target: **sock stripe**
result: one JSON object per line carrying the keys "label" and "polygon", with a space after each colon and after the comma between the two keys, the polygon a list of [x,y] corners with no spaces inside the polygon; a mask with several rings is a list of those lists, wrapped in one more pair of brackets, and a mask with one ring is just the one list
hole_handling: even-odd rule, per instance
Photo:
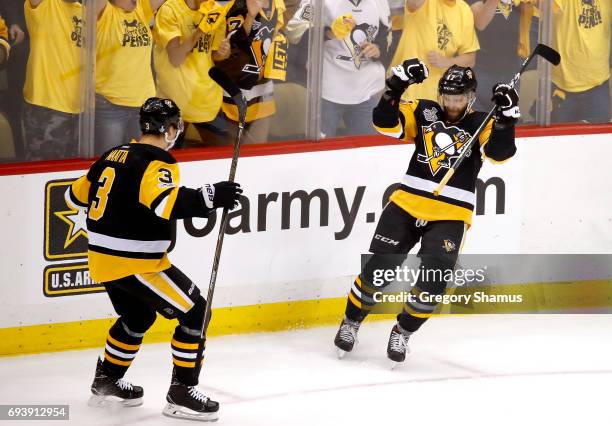
{"label": "sock stripe", "polygon": [[107,337],[107,341],[111,343],[114,346],[120,349],[123,349],[129,351],[138,351],[140,344],[135,345],[133,344],[129,344],[123,343],[119,341],[114,338],[109,334]]}
{"label": "sock stripe", "polygon": [[197,352],[195,352],[191,353],[178,351],[174,349],[172,349],[172,355],[178,358],[188,359],[186,360],[196,359],[197,355]]}
{"label": "sock stripe", "polygon": [[115,357],[117,357],[121,359],[130,360],[134,359],[136,355],[136,352],[132,353],[127,353],[119,351],[114,348],[108,344],[107,344],[105,348],[105,351],[111,355]]}
{"label": "sock stripe", "polygon": [[186,343],[178,341],[174,338],[171,341],[171,345],[177,348],[178,349],[191,350],[195,350],[197,351],[199,343]]}
{"label": "sock stripe", "polygon": [[173,362],[176,366],[180,367],[189,368],[195,368],[196,362],[194,361],[189,362],[185,361],[182,361],[173,356]]}
{"label": "sock stripe", "polygon": [[351,302],[354,305],[358,308],[361,309],[362,307],[362,303],[354,296],[352,290],[350,293],[349,291],[348,297]]}
{"label": "sock stripe", "polygon": [[107,353],[105,352],[104,356],[106,360],[114,364],[121,366],[128,367],[130,366],[132,361],[123,361],[118,359],[111,356]]}

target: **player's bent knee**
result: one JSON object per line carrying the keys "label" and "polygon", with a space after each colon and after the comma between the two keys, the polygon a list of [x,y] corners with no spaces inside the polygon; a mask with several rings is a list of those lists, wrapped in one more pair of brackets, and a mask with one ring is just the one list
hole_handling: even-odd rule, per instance
{"label": "player's bent knee", "polygon": [[191,329],[200,329],[203,323],[204,315],[206,308],[207,303],[203,296],[200,295],[196,300],[194,305],[191,309],[181,316],[179,318],[179,323]]}
{"label": "player's bent knee", "polygon": [[140,334],[144,333],[152,326],[156,319],[156,311],[141,311],[133,314],[121,316],[121,322],[124,327],[127,328],[126,332],[130,335],[130,332],[134,334]]}

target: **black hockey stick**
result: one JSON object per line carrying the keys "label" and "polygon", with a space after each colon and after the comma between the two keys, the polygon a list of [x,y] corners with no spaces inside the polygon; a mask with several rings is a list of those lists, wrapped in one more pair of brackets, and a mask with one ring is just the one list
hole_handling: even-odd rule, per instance
{"label": "black hockey stick", "polygon": [[[243,131],[245,126],[247,106],[246,101],[240,90],[234,82],[219,68],[214,67],[209,70],[209,76],[227,92],[232,98],[238,109],[239,116],[238,131],[233,147],[234,147],[233,154],[228,181],[233,182],[235,178],[238,162]],[[225,208],[223,210],[215,251],[209,284],[203,321],[200,337],[201,337],[196,358],[196,368],[200,368],[203,355],[205,337],[210,320],[212,303],[220,260],[224,237],[229,218],[228,217],[229,209]]]}
{"label": "black hockey stick", "polygon": [[[467,146],[451,167],[449,169],[433,192],[434,196],[439,196],[441,192],[448,182],[452,177],[457,169],[471,151],[473,145],[495,112],[497,107],[495,105],[489,112],[481,124],[471,138],[466,142]],[[514,87],[531,61],[536,55],[541,57],[555,66],[560,63],[560,56],[557,51],[544,44],[538,44],[527,59],[523,63],[519,71],[509,83],[511,87]]]}

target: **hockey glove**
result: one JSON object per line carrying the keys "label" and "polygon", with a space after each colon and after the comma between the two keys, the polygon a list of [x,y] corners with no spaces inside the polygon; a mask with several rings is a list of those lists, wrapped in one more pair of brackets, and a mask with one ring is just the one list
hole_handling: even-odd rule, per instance
{"label": "hockey glove", "polygon": [[413,58],[404,61],[403,63],[392,68],[392,74],[386,81],[387,86],[394,92],[402,94],[410,84],[421,83],[428,77],[429,73],[427,66],[417,58]]}
{"label": "hockey glove", "polygon": [[205,204],[210,209],[222,207],[230,210],[238,206],[240,195],[243,191],[238,183],[226,181],[222,181],[214,184],[207,184],[202,188],[202,192]]}
{"label": "hockey glove", "polygon": [[491,100],[496,104],[496,121],[503,125],[514,125],[521,116],[519,106],[519,97],[517,92],[514,88],[507,84],[498,83],[493,88],[493,96]]}

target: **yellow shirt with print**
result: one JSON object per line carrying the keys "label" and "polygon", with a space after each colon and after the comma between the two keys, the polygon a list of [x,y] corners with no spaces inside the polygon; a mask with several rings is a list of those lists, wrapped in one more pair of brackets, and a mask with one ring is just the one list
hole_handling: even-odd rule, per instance
{"label": "yellow shirt with print", "polygon": [[31,41],[24,88],[24,99],[31,104],[67,113],[75,114],[81,112],[80,101],[80,50],[83,34],[82,5],[77,2],[66,2],[62,0],[43,0],[36,8],[32,7],[30,1],[26,0],[24,7],[26,23]]}
{"label": "yellow shirt with print", "polygon": [[559,51],[561,58],[560,64],[552,69],[552,80],[554,84],[563,90],[570,92],[582,92],[600,85],[610,78],[610,66],[609,62],[612,14],[612,6],[610,0],[592,0],[588,2],[584,2],[573,0],[554,0],[555,4],[553,17],[554,47]]}
{"label": "yellow shirt with print", "polygon": [[421,84],[411,85],[404,94],[403,99],[424,99],[437,100],[437,90],[438,82],[445,70],[431,65],[427,59],[427,52],[432,51],[437,51],[448,57],[477,51],[480,48],[474,27],[474,21],[471,9],[463,0],[425,0],[424,4],[415,12],[405,11],[402,34],[391,65],[397,65],[407,59],[416,57],[425,62],[429,69],[429,77]]}
{"label": "yellow shirt with print", "polygon": [[140,107],[146,99],[155,95],[156,91],[151,66],[151,59],[153,39],[149,24],[155,15],[148,0],[138,0],[136,7],[133,11],[128,12],[108,2],[97,24],[96,55],[96,92],[114,104],[130,107]]}
{"label": "yellow shirt with print", "polygon": [[209,69],[214,65],[211,55],[213,50],[217,50],[222,40],[225,36],[225,26],[222,22],[212,33],[205,33],[187,56],[184,62],[177,67],[173,66],[169,59],[166,47],[169,42],[176,37],[180,37],[182,42],[195,31],[202,18],[202,14],[189,8],[183,0],[169,0],[161,6],[157,14],[153,31],[155,43],[154,50],[154,63],[158,96],[173,99],[180,108],[185,121],[197,123],[211,121],[216,117],[221,106],[222,100],[222,89],[208,75]]}

